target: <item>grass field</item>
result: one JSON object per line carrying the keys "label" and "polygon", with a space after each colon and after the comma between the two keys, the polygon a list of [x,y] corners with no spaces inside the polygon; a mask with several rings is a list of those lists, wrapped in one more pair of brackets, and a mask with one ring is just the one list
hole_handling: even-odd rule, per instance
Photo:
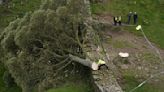
{"label": "grass field", "polygon": [[[109,14],[115,16],[121,15],[123,19],[122,21],[125,22],[127,21],[127,15],[130,11],[133,12],[137,12],[139,16],[139,19],[138,24],[142,25],[144,31],[147,36],[152,42],[156,43],[157,46],[163,49],[164,49],[164,10],[164,0],[105,0],[108,2],[102,3],[95,3],[91,4],[91,7],[93,15],[95,14],[99,15],[100,14]],[[128,92],[135,87],[140,83],[139,81],[129,74],[129,75],[124,76],[125,83],[123,86],[124,90],[127,92]],[[142,87],[138,89],[135,91],[133,92],[163,92],[163,87],[160,87],[161,84],[155,85],[149,84],[147,84]],[[142,34],[138,31],[136,31],[134,26],[126,27],[128,26],[122,26],[123,29],[136,34],[136,35],[140,35]],[[117,44],[116,45],[117,47]],[[119,45],[120,47],[120,44]]]}
{"label": "grass field", "polygon": [[[150,83],[146,83],[146,84],[132,92],[163,92],[163,88],[161,84],[159,83],[155,85],[155,84]],[[141,82],[137,81],[137,79],[133,76],[124,76],[125,82],[125,83],[123,88],[125,92],[127,92],[131,91],[134,87],[138,86]]]}
{"label": "grass field", "polygon": [[[160,0],[107,0],[108,2],[101,4],[103,3],[94,4],[90,5],[93,7],[91,7],[93,14],[98,14],[107,13],[112,15],[115,16],[121,15],[123,18],[123,22],[126,22],[127,18],[127,14],[131,11],[133,12],[137,12],[139,16],[139,20],[138,24],[141,24],[143,27],[143,29],[150,40],[155,43],[160,47],[164,49],[164,40],[163,42],[164,36],[164,10],[163,12],[164,6],[164,1]],[[135,27],[123,27],[124,29],[134,33],[140,34],[138,33],[140,32],[136,32]]]}
{"label": "grass field", "polygon": [[36,8],[39,8],[40,2],[42,0],[31,0],[33,1],[25,0],[21,1],[23,0],[12,0],[9,4],[8,6],[11,8],[8,8],[4,5],[0,5],[0,28],[1,30],[6,27],[9,23],[10,22],[16,19],[16,18],[20,18],[24,16],[26,12],[34,11]]}
{"label": "grass field", "polygon": [[67,84],[59,88],[51,89],[46,92],[92,92],[91,89],[92,88],[88,88],[89,86],[85,84],[87,83],[80,83],[78,84],[71,83]]}

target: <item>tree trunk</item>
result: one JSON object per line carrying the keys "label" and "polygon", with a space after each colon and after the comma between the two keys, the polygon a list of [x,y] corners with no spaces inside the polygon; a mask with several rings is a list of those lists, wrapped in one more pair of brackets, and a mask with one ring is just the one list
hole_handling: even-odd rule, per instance
{"label": "tree trunk", "polygon": [[83,59],[76,56],[74,56],[70,54],[69,53],[69,57],[74,61],[81,64],[90,68],[93,68],[91,67],[92,63],[89,59]]}

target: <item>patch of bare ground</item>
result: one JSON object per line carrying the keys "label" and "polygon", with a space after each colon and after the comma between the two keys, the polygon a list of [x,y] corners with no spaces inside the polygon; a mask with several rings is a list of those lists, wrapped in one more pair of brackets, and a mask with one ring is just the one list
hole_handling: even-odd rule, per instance
{"label": "patch of bare ground", "polygon": [[[126,31],[122,30],[122,28],[120,27],[113,27],[114,29],[107,29],[100,32],[101,42],[102,42],[104,47],[110,58],[116,66],[121,74],[123,76],[118,78],[117,78],[120,84],[121,85],[123,86],[125,81],[124,81],[123,77],[126,76],[132,76],[137,79],[137,81],[141,82],[154,74],[164,70],[164,66],[160,60],[157,54],[148,44],[143,37],[140,36],[140,37]],[[161,79],[164,77],[164,75],[161,75],[149,81],[149,83],[164,85],[164,80]],[[127,52],[130,54],[129,58],[125,59],[122,58],[118,56],[119,51],[120,52]],[[164,54],[164,50],[163,50],[159,48],[158,48],[163,58]],[[117,30],[113,30],[115,29],[119,29]],[[153,44],[154,46],[156,45],[154,44]]]}

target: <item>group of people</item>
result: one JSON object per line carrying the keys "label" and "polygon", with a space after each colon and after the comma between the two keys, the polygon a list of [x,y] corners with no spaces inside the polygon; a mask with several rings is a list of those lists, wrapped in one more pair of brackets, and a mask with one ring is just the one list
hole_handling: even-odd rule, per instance
{"label": "group of people", "polygon": [[133,20],[134,24],[137,24],[138,19],[138,15],[135,11],[134,13],[130,12],[129,11],[127,24],[130,24],[131,19],[132,15],[133,17],[134,22]]}
{"label": "group of people", "polygon": [[[128,17],[127,24],[130,24],[131,20],[132,16],[133,18],[133,23],[136,24],[137,24],[138,19],[138,15],[135,11],[134,13],[130,12],[129,12],[128,16],[126,17]],[[121,25],[122,23],[122,17],[120,16],[116,16],[118,17],[113,17],[114,25],[118,25],[117,24]]]}

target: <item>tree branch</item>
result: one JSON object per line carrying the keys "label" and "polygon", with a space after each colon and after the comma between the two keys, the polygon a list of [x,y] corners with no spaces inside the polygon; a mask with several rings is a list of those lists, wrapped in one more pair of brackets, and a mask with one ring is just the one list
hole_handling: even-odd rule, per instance
{"label": "tree branch", "polygon": [[69,54],[70,59],[76,62],[81,64],[90,68],[92,68],[92,61],[91,61],[88,59],[83,59],[79,57]]}

